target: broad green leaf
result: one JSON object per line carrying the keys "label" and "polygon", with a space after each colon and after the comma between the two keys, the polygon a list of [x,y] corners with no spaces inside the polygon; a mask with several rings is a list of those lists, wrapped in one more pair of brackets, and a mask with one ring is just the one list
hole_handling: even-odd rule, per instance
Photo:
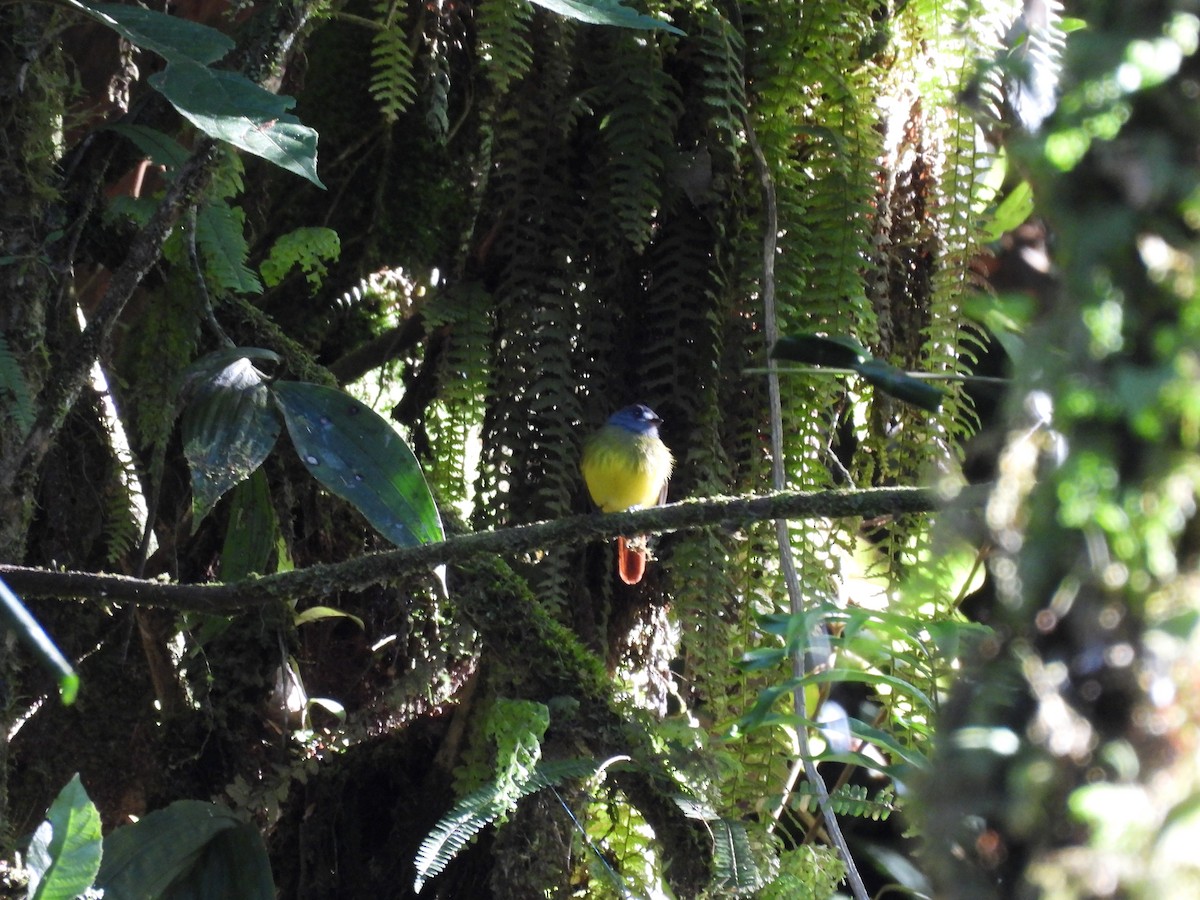
{"label": "broad green leaf", "polygon": [[79,685],[79,678],[70,664],[38,623],[4,581],[0,578],[0,622],[6,623],[9,629],[26,642],[44,666],[58,677],[61,701],[65,705],[71,705],[76,697]]}
{"label": "broad green leaf", "polygon": [[104,856],[96,886],[104,888],[106,900],[139,900],[150,897],[174,900],[236,897],[240,900],[269,900],[275,896],[266,853],[256,829],[238,819],[231,811],[215,804],[193,800],[181,800],[143,817],[139,822],[116,829],[104,840]]}
{"label": "broad green leaf", "polygon": [[129,5],[101,4],[89,5],[73,0],[67,0],[68,3],[109,27],[138,47],[154,52],[168,61],[189,60],[202,64],[218,61],[234,47],[233,39],[208,26],[164,13]]}
{"label": "broad green leaf", "polygon": [[277,382],[272,389],[297,453],[313,475],[331,492],[353,504],[384,537],[401,548],[443,540],[443,532],[439,514],[414,454],[389,423],[364,404],[341,391],[319,385],[300,382]]}
{"label": "broad green leaf", "polygon": [[52,803],[45,820],[36,830],[30,844],[25,864],[30,873],[29,900],[71,900],[91,888],[101,865],[102,838],[99,812],[83,788],[79,775],[75,774]]}
{"label": "broad green leaf", "polygon": [[1005,198],[997,207],[983,235],[984,240],[991,242],[998,240],[1005,234],[1015,229],[1027,220],[1034,210],[1034,203],[1031,184],[1027,181],[1021,181]]}
{"label": "broad green leaf", "polygon": [[919,407],[931,413],[938,412],[945,392],[921,380],[913,377],[898,368],[878,359],[868,359],[852,366],[863,378],[879,390],[895,398]]}
{"label": "broad green leaf", "polygon": [[242,357],[230,363],[205,382],[197,386],[196,395],[184,412],[181,425],[184,450],[192,475],[194,531],[224,493],[254,472],[271,451],[281,427],[271,405],[270,394],[261,375],[247,358]]}
{"label": "broad green leaf", "polygon": [[841,368],[852,368],[862,360],[871,356],[855,339],[845,336],[835,336],[829,337],[806,333],[781,337],[771,351],[771,358],[783,359],[808,365]]}
{"label": "broad green leaf", "polygon": [[607,25],[637,30],[661,30],[678,35],[684,35],[683,31],[659,19],[644,15],[616,0],[530,0],[535,4],[565,17],[586,23]]}
{"label": "broad green leaf", "polygon": [[235,72],[216,70],[188,60],[170,63],[165,70],[150,77],[150,83],[166,97],[188,121],[207,135],[227,142],[324,187],[316,173],[317,133],[286,112],[296,103],[292,97],[272,93]]}
{"label": "broad green leaf", "polygon": [[353,622],[361,629],[365,630],[365,624],[361,618],[343,610],[326,606],[312,606],[298,613],[294,619],[294,624],[298,626],[307,623],[330,618],[346,618]]}
{"label": "broad green leaf", "polygon": [[216,70],[190,60],[169,63],[163,71],[150,76],[150,83],[203,132],[227,140],[221,129],[258,127],[283,115],[295,105],[294,97],[274,93],[256,84],[239,73],[226,70]]}
{"label": "broad green leaf", "polygon": [[163,893],[162,900],[227,900],[232,897],[241,900],[275,900],[275,890],[268,855],[259,830],[250,823],[238,822],[233,827],[220,831],[206,845],[196,864]]}
{"label": "broad green leaf", "polygon": [[231,497],[229,520],[221,553],[219,576],[222,582],[238,581],[254,573],[267,574],[267,565],[279,535],[278,522],[271,502],[269,485],[262,469],[258,468],[244,481],[234,487]]}
{"label": "broad green leaf", "polygon": [[320,188],[326,188],[317,173],[317,152],[318,134],[315,130],[304,125],[294,116],[285,114],[270,122],[241,132],[239,136],[216,135],[246,151],[263,158],[279,167],[305,178]]}

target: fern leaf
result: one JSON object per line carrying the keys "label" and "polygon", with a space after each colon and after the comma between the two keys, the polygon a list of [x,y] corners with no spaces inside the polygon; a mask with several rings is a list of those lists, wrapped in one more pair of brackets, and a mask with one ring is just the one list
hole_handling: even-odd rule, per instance
{"label": "fern leaf", "polygon": [[371,94],[378,104],[386,121],[392,123],[411,106],[417,95],[416,77],[414,73],[415,53],[415,43],[394,17],[393,5],[386,2],[381,5],[385,21],[382,29],[373,38],[371,52],[372,74],[369,89]]}
{"label": "fern leaf", "polygon": [[[589,777],[600,770],[604,764],[591,759],[544,761],[523,781],[514,785],[492,783],[463,798],[438,822],[422,842],[415,861],[416,875],[413,890],[419,892],[426,882],[442,872],[457,855],[477,834],[511,808],[510,803],[567,779]],[[517,792],[514,798],[509,792],[514,786]]]}
{"label": "fern leaf", "polygon": [[498,95],[506,92],[512,84],[525,76],[532,64],[532,49],[528,39],[529,23],[532,16],[532,5],[522,0],[484,0],[475,11],[480,58],[485,67],[485,76]]}
{"label": "fern leaf", "polygon": [[713,876],[717,887],[736,895],[754,891],[762,886],[763,878],[753,853],[745,824],[738,821],[726,818],[719,818],[709,824],[714,841],[713,864]]}
{"label": "fern leaf", "polygon": [[27,434],[33,426],[35,419],[35,411],[26,380],[17,359],[12,353],[4,336],[0,334],[0,398],[7,394],[8,402],[4,403],[0,410],[11,419],[22,435]]}
{"label": "fern leaf", "polygon": [[326,261],[334,261],[339,257],[341,249],[339,236],[333,229],[318,227],[301,227],[279,237],[273,245],[267,258],[259,265],[263,280],[270,288],[278,285],[292,268],[299,267],[314,290],[320,287],[327,272]]}
{"label": "fern leaf", "polygon": [[242,209],[233,207],[223,200],[211,200],[198,210],[196,225],[196,242],[202,253],[207,277],[212,285],[219,290],[241,293],[260,293],[263,285],[247,264],[248,247],[244,234],[245,213]]}

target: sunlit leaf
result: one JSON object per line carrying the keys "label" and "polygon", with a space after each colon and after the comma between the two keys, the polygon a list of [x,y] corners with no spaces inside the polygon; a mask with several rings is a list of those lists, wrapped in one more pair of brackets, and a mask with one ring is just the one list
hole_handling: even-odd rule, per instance
{"label": "sunlit leaf", "polygon": [[306,178],[320,187],[324,187],[316,173],[317,133],[286,112],[296,103],[293,98],[273,93],[235,72],[213,69],[189,60],[170,63],[164,71],[150,76],[150,83],[166,97],[194,126],[210,136],[227,142]]}
{"label": "sunlit leaf", "polygon": [[26,858],[26,867],[30,874],[28,890],[30,900],[73,900],[91,887],[100,867],[102,842],[100,814],[82,786],[79,775],[75,774],[54,800],[43,823],[37,828],[31,840]]}
{"label": "sunlit leaf", "polygon": [[302,382],[277,382],[272,389],[297,452],[309,471],[331,492],[353,504],[382,535],[397,546],[406,547],[443,540],[443,531],[438,511],[415,456],[391,425],[367,406],[339,390]]}

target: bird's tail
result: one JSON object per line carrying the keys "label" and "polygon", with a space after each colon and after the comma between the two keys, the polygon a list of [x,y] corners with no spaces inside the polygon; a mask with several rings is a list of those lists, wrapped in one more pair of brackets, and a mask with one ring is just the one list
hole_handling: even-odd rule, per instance
{"label": "bird's tail", "polygon": [[624,536],[618,536],[618,572],[623,582],[630,585],[637,584],[642,578],[645,572],[647,557],[645,547],[645,538],[637,538],[629,542]]}

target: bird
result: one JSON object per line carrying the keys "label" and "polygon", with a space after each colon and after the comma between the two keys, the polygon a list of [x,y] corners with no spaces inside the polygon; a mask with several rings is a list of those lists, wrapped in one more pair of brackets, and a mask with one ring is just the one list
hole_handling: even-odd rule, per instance
{"label": "bird", "polygon": [[[666,498],[667,483],[673,469],[673,457],[659,436],[658,427],[663,421],[647,405],[635,404],[623,408],[612,414],[605,424],[585,440],[580,463],[581,472],[592,500],[604,513],[663,504]],[[646,564],[646,537],[631,538],[618,537],[618,574],[626,584],[636,584],[642,579]]]}

